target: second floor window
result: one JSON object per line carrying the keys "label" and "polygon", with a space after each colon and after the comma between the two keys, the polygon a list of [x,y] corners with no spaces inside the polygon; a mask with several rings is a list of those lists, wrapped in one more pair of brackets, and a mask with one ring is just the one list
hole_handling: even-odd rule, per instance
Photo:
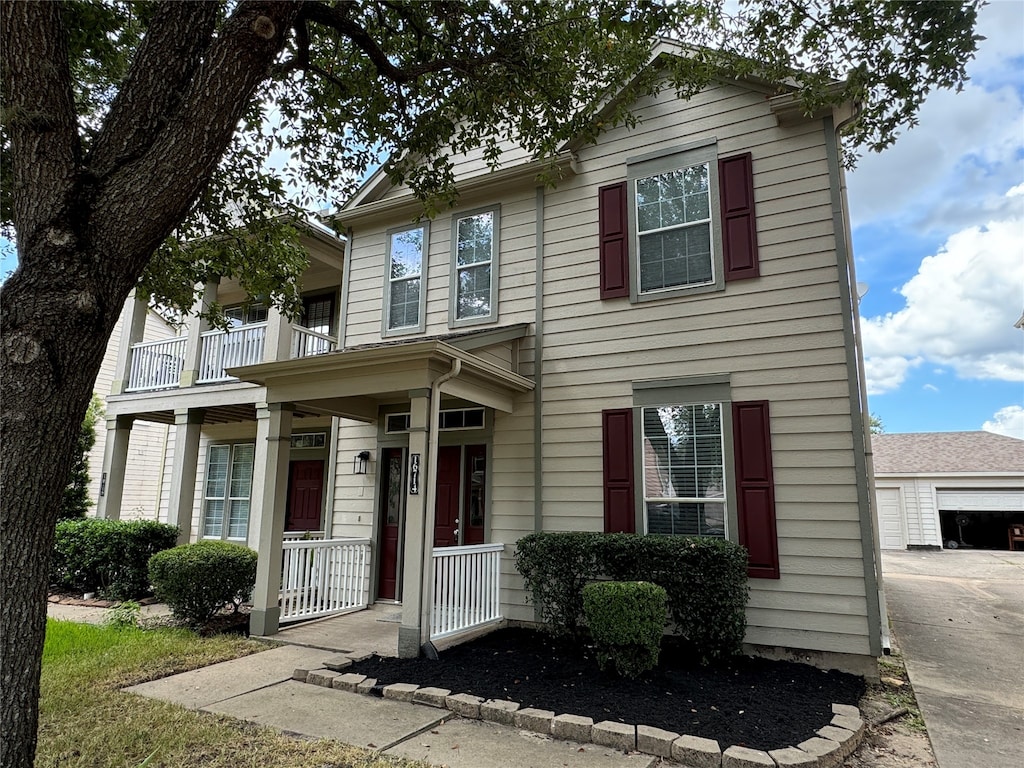
{"label": "second floor window", "polygon": [[388,233],[388,272],[385,331],[415,331],[423,329],[423,298],[422,271],[427,235],[427,227],[423,225]]}
{"label": "second floor window", "polygon": [[229,327],[234,328],[267,321],[268,317],[268,310],[266,306],[262,304],[251,304],[249,305],[240,305],[225,307],[223,311],[225,317],[228,321]]}
{"label": "second floor window", "polygon": [[639,289],[641,293],[671,288],[707,284],[713,281],[711,206],[709,187],[710,168],[708,162],[687,167],[636,180],[635,204],[638,241],[638,265]]}
{"label": "second floor window", "polygon": [[455,326],[492,320],[496,314],[497,245],[495,235],[497,230],[498,208],[472,212],[453,218],[452,250],[453,254],[451,294],[451,325]]}

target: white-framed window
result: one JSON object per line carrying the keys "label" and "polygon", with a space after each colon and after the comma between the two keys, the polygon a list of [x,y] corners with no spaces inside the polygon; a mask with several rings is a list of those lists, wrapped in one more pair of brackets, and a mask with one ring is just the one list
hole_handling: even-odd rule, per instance
{"label": "white-framed window", "polygon": [[[472,430],[482,429],[486,426],[485,409],[481,407],[474,407],[470,408],[446,409],[439,411],[439,429],[443,431]],[[395,413],[385,415],[385,434],[409,432],[411,413]]]}
{"label": "white-framed window", "polygon": [[710,163],[704,162],[686,167],[642,178],[636,180],[634,201],[637,226],[639,292],[646,293],[667,289],[711,284],[714,280],[714,262],[712,254],[712,232],[710,190]]}
{"label": "white-framed window", "polygon": [[203,523],[202,538],[243,540],[247,539],[252,484],[255,444],[251,443],[209,445],[204,494]]}
{"label": "white-framed window", "polygon": [[716,144],[710,143],[676,149],[627,160],[629,209],[631,296],[635,302],[685,294],[725,289],[721,236],[719,180]]}
{"label": "white-framed window", "polygon": [[229,306],[224,308],[223,313],[228,322],[229,328],[235,328],[267,321],[268,317],[268,310],[267,306],[261,303],[253,303],[255,304]]}
{"label": "white-framed window", "polygon": [[305,449],[324,448],[326,445],[326,432],[311,432],[309,433],[300,433],[291,435],[291,449]]}
{"label": "white-framed window", "polygon": [[491,208],[465,212],[452,217],[452,259],[450,293],[450,326],[455,327],[493,321],[497,316],[498,242],[500,208],[496,206]]}
{"label": "white-framed window", "polygon": [[424,261],[429,239],[429,227],[424,223],[411,227],[389,231],[387,235],[387,280],[385,284],[383,336],[422,332],[424,327],[425,292],[423,282]]}
{"label": "white-framed window", "polygon": [[699,535],[723,537],[727,535],[727,474],[725,457],[723,407],[720,402],[645,407],[641,408],[644,518],[646,532],[653,534]]}

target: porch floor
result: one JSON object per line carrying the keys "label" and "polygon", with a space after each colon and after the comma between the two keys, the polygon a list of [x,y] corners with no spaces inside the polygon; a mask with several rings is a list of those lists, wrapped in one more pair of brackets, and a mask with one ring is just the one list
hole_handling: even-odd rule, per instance
{"label": "porch floor", "polygon": [[302,622],[288,626],[267,639],[286,644],[327,650],[348,655],[360,655],[374,653],[383,656],[397,657],[398,639],[402,605],[392,603],[377,603],[365,609],[345,614]]}

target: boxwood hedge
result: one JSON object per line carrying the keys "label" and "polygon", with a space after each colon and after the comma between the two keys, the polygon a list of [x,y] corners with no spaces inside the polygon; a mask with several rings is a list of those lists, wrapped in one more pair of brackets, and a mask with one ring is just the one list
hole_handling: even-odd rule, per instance
{"label": "boxwood hedge", "polygon": [[537,532],[521,538],[517,545],[515,562],[542,622],[555,634],[582,637],[584,628],[583,589],[588,582],[603,580],[652,582],[666,589],[672,631],[682,637],[694,655],[703,662],[740,652],[746,627],[745,610],[748,594],[746,549],[732,542],[716,538],[567,532]]}

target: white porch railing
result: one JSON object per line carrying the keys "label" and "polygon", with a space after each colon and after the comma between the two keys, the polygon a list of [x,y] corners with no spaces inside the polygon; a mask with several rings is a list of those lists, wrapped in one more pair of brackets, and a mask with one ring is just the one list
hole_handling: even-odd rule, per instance
{"label": "white porch railing", "polygon": [[233,377],[227,375],[225,369],[232,367],[257,364],[263,361],[267,322],[263,322],[242,326],[228,331],[218,330],[208,331],[201,334],[201,354],[197,383],[209,383],[227,381],[234,381]]}
{"label": "white porch railing", "polygon": [[182,336],[173,339],[138,343],[131,346],[128,382],[125,391],[130,392],[178,387],[182,369],[187,339]]}
{"label": "white porch railing", "polygon": [[498,543],[433,549],[433,598],[431,616],[430,636],[432,640],[459,633],[501,619],[499,591],[500,560],[504,545]]}
{"label": "white porch railing", "polygon": [[370,539],[345,539],[297,540],[284,542],[281,599],[281,621],[319,617],[367,607],[369,597]]}
{"label": "white porch railing", "polygon": [[325,532],[321,530],[317,531],[286,531],[282,534],[285,541],[305,540],[323,540],[325,537]]}
{"label": "white porch railing", "polygon": [[293,359],[320,355],[335,351],[337,340],[328,335],[299,326],[292,325],[292,340],[291,355]]}

